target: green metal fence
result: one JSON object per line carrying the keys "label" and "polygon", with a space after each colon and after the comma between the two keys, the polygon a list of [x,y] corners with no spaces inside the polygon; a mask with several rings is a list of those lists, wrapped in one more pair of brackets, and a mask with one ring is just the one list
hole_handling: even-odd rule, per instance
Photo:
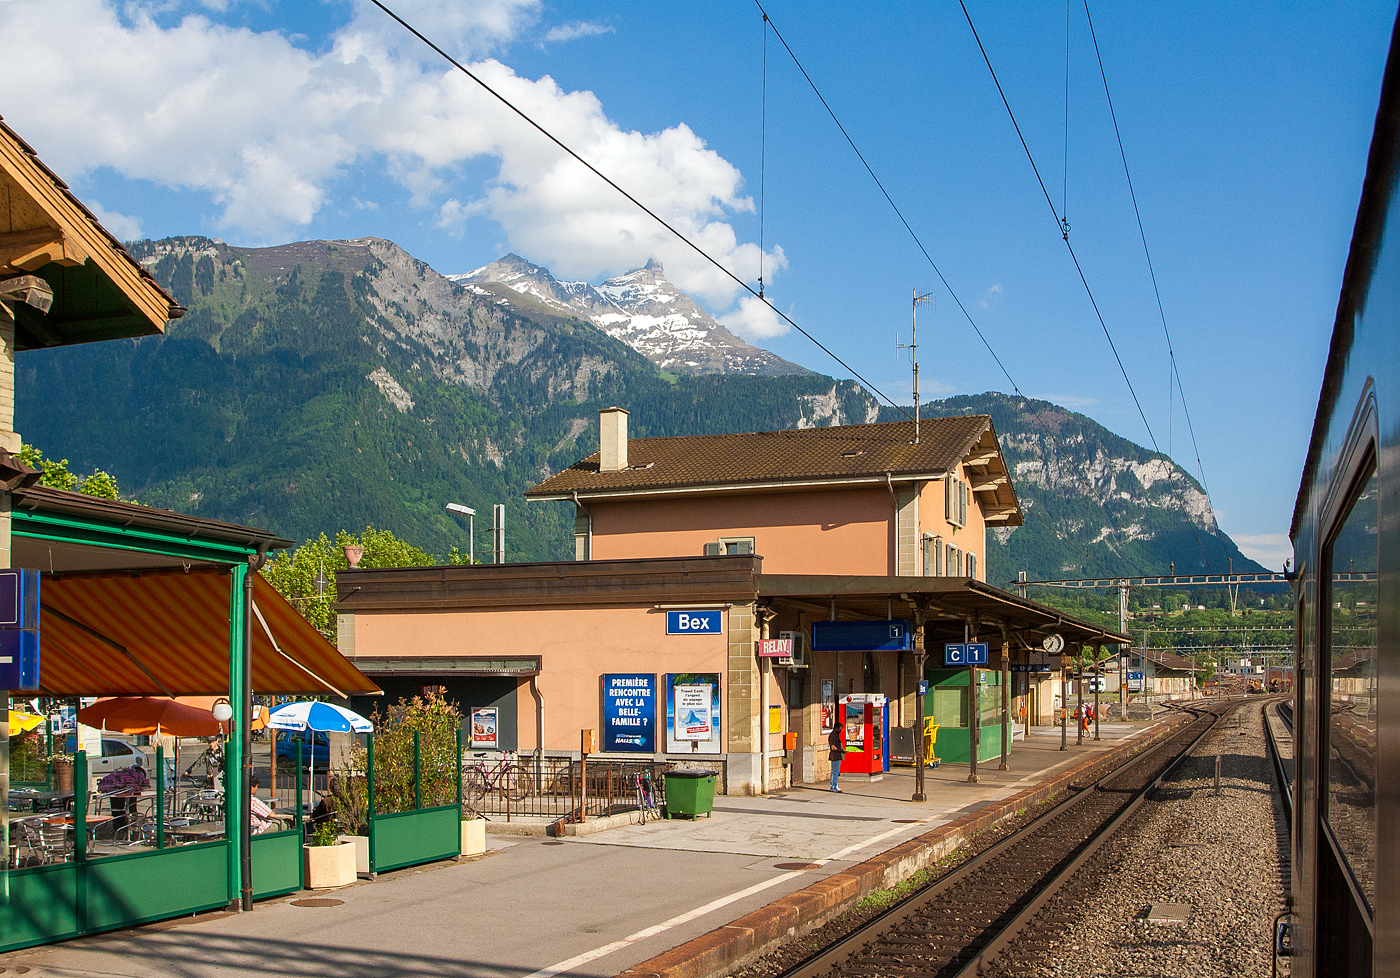
{"label": "green metal fence", "polygon": [[[225,907],[237,898],[229,870],[235,844],[228,839],[167,847],[164,811],[164,768],[162,751],[157,751],[157,792],[155,848],[97,857],[88,854],[87,757],[83,751],[75,754],[72,861],[10,870],[9,901],[0,901],[0,951],[8,951],[74,937]],[[252,837],[254,895],[261,898],[288,893],[303,888],[304,862],[302,853],[301,782],[298,776],[296,826],[291,830]]]}
{"label": "green metal fence", "polygon": [[456,803],[423,808],[422,803],[421,735],[415,730],[413,779],[414,808],[407,811],[377,814],[376,807],[373,734],[367,735],[366,746],[367,752],[368,826],[370,869],[374,873],[460,856],[462,784],[461,753],[461,733],[457,730],[454,754],[456,761]]}

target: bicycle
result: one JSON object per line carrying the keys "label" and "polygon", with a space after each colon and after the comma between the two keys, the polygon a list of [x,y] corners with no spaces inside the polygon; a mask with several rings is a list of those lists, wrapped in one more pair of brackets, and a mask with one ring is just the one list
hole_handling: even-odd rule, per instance
{"label": "bicycle", "polygon": [[467,805],[475,811],[488,794],[498,792],[513,802],[520,802],[527,796],[529,785],[529,771],[517,765],[513,753],[505,752],[499,761],[492,763],[485,761],[486,754],[481,753],[474,755],[481,759],[467,766],[463,772],[463,797]]}
{"label": "bicycle", "polygon": [[660,821],[661,815],[651,772],[647,771],[641,771],[636,773],[634,777],[638,809],[640,813],[640,822],[644,825],[648,817]]}

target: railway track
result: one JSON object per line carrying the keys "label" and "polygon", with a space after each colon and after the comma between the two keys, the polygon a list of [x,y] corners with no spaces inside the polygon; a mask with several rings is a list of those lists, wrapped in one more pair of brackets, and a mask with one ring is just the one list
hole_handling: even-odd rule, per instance
{"label": "railway track", "polygon": [[1286,820],[1291,829],[1293,814],[1292,781],[1291,775],[1292,743],[1288,741],[1286,751],[1281,750],[1278,741],[1278,735],[1269,714],[1271,706],[1285,732],[1291,739],[1293,732],[1293,709],[1291,703],[1285,700],[1276,704],[1271,703],[1265,704],[1263,722],[1268,753],[1272,761]]}
{"label": "railway track", "polygon": [[1236,703],[1222,702],[1188,709],[1196,718],[1096,783],[1087,786],[1031,824],[916,893],[821,952],[785,972],[780,978],[904,978],[969,978],[991,965],[1036,913],[1119,826]]}

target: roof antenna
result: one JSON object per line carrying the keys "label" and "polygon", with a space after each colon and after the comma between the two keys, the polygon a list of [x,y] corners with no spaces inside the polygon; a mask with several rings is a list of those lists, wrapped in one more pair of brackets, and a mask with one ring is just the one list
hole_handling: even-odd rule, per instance
{"label": "roof antenna", "polygon": [[910,351],[912,370],[912,390],[915,430],[912,444],[920,444],[919,389],[919,367],[917,359],[917,309],[921,304],[933,306],[935,301],[932,292],[919,295],[916,288],[913,292],[911,312],[911,341],[908,345],[900,343],[898,333],[896,335],[896,358],[899,359],[899,351],[905,349]]}

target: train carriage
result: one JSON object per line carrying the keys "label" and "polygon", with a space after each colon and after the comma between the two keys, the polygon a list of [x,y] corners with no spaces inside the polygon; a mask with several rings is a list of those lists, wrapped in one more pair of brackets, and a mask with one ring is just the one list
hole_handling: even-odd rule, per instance
{"label": "train carriage", "polygon": [[1400,606],[1400,358],[1400,51],[1393,33],[1362,195],[1346,267],[1319,403],[1291,527],[1296,569],[1298,681],[1295,686],[1295,762],[1292,843],[1292,974],[1306,976],[1400,975],[1400,768],[1400,654],[1397,650],[1397,616]]}

